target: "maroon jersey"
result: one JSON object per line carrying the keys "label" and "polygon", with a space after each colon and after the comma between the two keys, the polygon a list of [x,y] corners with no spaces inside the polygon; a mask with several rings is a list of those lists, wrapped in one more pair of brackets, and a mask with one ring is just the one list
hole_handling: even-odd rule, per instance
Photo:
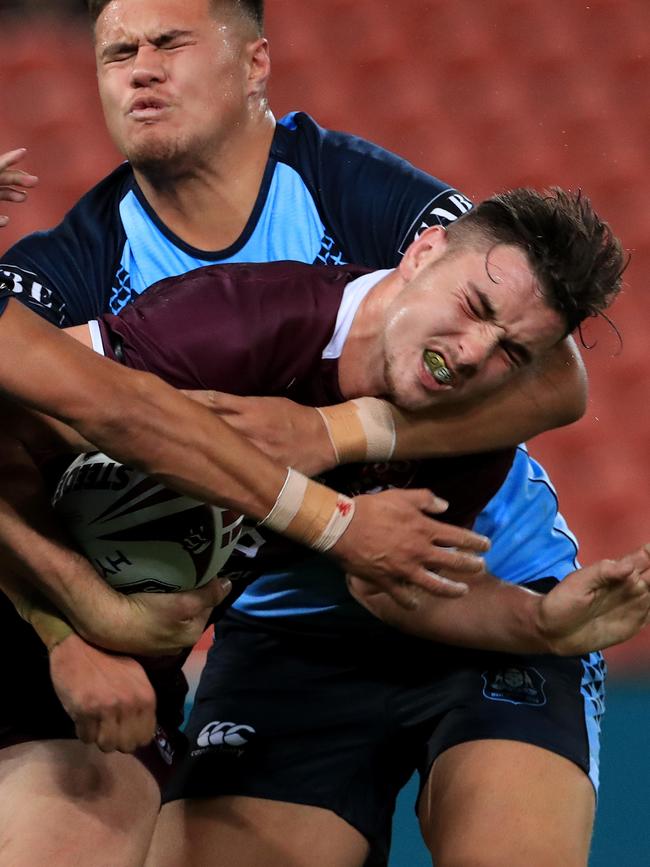
{"label": "maroon jersey", "polygon": [[[127,366],[155,373],[176,387],[187,389],[212,389],[242,395],[299,395],[302,402],[310,404],[342,402],[337,382],[337,361],[322,362],[321,355],[332,336],[345,286],[369,269],[311,265],[295,262],[276,262],[262,264],[231,264],[205,267],[157,283],[118,316],[106,314],[100,321],[104,348],[109,357],[116,357]],[[321,384],[324,375],[328,385]]]}
{"label": "maroon jersey", "polygon": [[[240,395],[285,396],[308,405],[327,405],[344,401],[338,385],[338,359],[321,357],[332,337],[346,284],[369,271],[363,268],[307,265],[295,262],[277,262],[251,265],[231,264],[206,267],[157,283],[118,316],[106,315],[99,322],[106,354],[134,368],[155,373],[178,388],[218,390]],[[514,449],[467,457],[346,465],[326,474],[323,481],[351,495],[393,487],[428,488],[451,502],[443,520],[470,527],[477,515],[500,487],[511,465]],[[256,561],[254,572],[272,567],[277,561],[287,565],[287,541],[264,545],[264,564]],[[244,568],[236,553],[228,564],[236,571]]]}

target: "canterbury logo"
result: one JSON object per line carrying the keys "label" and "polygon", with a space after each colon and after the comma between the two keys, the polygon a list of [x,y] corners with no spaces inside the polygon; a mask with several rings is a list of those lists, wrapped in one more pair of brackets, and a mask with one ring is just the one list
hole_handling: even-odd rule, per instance
{"label": "canterbury logo", "polygon": [[225,745],[239,747],[245,745],[255,733],[255,729],[251,726],[229,722],[214,721],[206,725],[199,734],[197,740],[197,746],[202,747]]}

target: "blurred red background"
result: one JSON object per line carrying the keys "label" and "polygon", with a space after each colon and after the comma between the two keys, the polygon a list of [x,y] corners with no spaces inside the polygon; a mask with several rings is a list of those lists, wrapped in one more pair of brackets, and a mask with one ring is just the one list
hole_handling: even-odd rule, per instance
{"label": "blurred red background", "polygon": [[[576,425],[534,440],[530,450],[541,459],[558,488],[563,513],[581,541],[582,562],[618,555],[650,538],[647,510],[650,470],[646,455],[650,426],[650,412],[645,401],[646,331],[646,277],[650,264],[650,210],[647,205],[650,125],[644,99],[650,91],[650,7],[646,0],[460,0],[402,0],[399,5],[378,0],[268,0],[267,25],[274,67],[270,101],[277,116],[300,107],[326,126],[351,131],[382,144],[477,199],[501,189],[524,184],[584,188],[632,253],[624,293],[611,312],[623,339],[622,348],[611,326],[597,320],[584,329],[587,343],[596,345],[584,353],[592,380],[588,415]],[[76,199],[120,161],[105,132],[97,98],[90,32],[83,18],[68,22],[42,17],[2,17],[3,43],[0,96],[0,150],[26,145],[30,152],[24,165],[42,178],[27,207],[10,209],[12,222],[2,235],[3,249],[25,233],[55,224]],[[609,653],[611,668],[619,674],[650,673],[650,632]]]}

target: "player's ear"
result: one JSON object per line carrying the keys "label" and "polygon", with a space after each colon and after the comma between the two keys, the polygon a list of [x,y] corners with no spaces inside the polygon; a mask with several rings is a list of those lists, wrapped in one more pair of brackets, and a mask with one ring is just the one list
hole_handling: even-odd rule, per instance
{"label": "player's ear", "polygon": [[255,95],[260,96],[264,95],[271,69],[268,39],[261,37],[252,42],[247,45],[248,69],[248,95],[251,96]]}
{"label": "player's ear", "polygon": [[441,226],[434,226],[426,229],[409,245],[399,265],[399,269],[402,277],[408,280],[421,270],[425,266],[440,258],[447,248],[448,238],[446,230]]}

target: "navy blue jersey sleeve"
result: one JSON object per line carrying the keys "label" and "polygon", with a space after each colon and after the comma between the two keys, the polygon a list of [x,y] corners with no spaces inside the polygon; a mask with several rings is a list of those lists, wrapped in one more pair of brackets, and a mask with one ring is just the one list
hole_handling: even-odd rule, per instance
{"label": "navy blue jersey sleeve", "polygon": [[445,225],[459,217],[471,208],[472,202],[455,188],[416,168],[407,161],[374,144],[349,134],[325,130],[317,125],[307,114],[295,113],[289,121],[299,129],[307,147],[295,157],[307,163],[300,166],[301,174],[312,187],[325,224],[331,227],[336,236],[336,240],[350,262],[375,268],[395,267],[404,251],[423,229],[433,225]]}
{"label": "navy blue jersey sleeve", "polygon": [[83,323],[99,315],[106,309],[111,289],[112,278],[124,239],[119,214],[119,202],[125,189],[131,182],[130,168],[121,166],[80,200],[57,227],[47,231],[31,234],[10,248],[0,260],[0,277],[10,288],[17,299],[57,326],[68,326]]}

